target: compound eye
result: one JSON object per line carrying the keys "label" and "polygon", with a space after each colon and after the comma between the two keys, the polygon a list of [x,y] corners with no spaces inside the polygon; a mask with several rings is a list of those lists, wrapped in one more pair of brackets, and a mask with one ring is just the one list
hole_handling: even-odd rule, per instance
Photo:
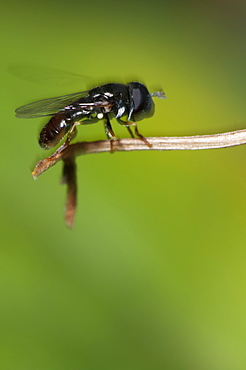
{"label": "compound eye", "polygon": [[154,114],[154,103],[150,94],[146,87],[142,84],[137,82],[133,82],[128,85],[131,92],[131,96],[133,101],[133,105],[134,105],[132,113],[132,118],[136,121],[142,120],[142,119],[150,117]]}
{"label": "compound eye", "polygon": [[133,88],[132,95],[133,100],[134,104],[134,111],[137,112],[144,108],[144,97],[142,91],[138,88]]}

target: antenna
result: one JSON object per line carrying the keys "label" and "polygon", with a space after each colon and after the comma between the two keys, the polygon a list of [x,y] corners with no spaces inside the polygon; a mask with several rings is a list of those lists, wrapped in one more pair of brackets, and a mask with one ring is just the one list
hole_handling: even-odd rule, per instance
{"label": "antenna", "polygon": [[152,98],[153,97],[156,97],[160,99],[165,99],[166,97],[165,93],[162,91],[156,91],[158,92],[151,93]]}

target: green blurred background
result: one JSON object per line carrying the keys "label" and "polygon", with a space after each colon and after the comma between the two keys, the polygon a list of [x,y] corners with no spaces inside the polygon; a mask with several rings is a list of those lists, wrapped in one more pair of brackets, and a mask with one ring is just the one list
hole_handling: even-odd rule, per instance
{"label": "green blurred background", "polygon": [[[60,185],[61,162],[33,182],[31,171],[37,161],[52,153],[42,151],[37,144],[38,133],[47,119],[21,120],[14,117],[15,108],[36,100],[84,90],[87,86],[109,81],[124,82],[135,79],[145,83],[151,91],[162,87],[168,98],[156,101],[156,116],[139,123],[140,132],[146,136],[164,136],[209,134],[245,128],[246,66],[246,2],[241,0],[168,1],[164,0],[142,1],[40,1],[14,0],[1,4],[1,217],[0,280],[1,286],[0,325],[0,369],[65,370],[123,370],[182,369],[237,370],[246,368],[246,272],[246,147],[190,152],[149,152],[90,155],[78,158],[79,205],[73,231],[66,228],[63,218],[66,188]],[[78,140],[105,139],[102,123],[79,128]],[[42,74],[46,69],[68,71],[68,77],[53,78]],[[116,134],[120,137],[128,136],[126,130],[113,121]],[[10,72],[19,68],[27,73],[22,79]],[[32,80],[27,75],[36,70],[38,74]],[[85,75],[81,80],[72,74]]]}

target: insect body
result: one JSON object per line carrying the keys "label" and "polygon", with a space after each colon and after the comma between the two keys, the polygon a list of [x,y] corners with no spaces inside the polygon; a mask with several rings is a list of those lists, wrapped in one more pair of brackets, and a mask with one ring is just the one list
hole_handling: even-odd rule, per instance
{"label": "insect body", "polygon": [[127,84],[109,83],[86,91],[38,101],[21,107],[16,110],[16,116],[20,118],[32,118],[44,116],[52,116],[48,123],[43,128],[40,134],[39,143],[42,148],[47,149],[54,147],[67,133],[67,139],[61,148],[66,147],[74,136],[76,132],[76,126],[78,125],[94,123],[104,118],[104,126],[106,135],[110,139],[117,139],[110,124],[110,118],[115,117],[119,123],[125,126],[134,138],[130,126],[135,126],[135,134],[149,145],[147,141],[138,131],[136,122],[148,117],[151,117],[154,113],[154,104],[152,97],[166,98],[164,92],[158,92],[151,94],[144,85],[138,82],[132,82]]}

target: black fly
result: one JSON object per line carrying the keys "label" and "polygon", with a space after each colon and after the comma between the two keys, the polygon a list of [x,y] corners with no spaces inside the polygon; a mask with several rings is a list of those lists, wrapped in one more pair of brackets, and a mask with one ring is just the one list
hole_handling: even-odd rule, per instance
{"label": "black fly", "polygon": [[165,94],[161,91],[151,94],[144,85],[138,82],[132,82],[127,84],[109,83],[86,91],[38,101],[21,107],[16,110],[16,116],[20,118],[33,118],[45,116],[52,116],[48,123],[41,130],[39,141],[40,146],[44,149],[48,149],[53,147],[60,142],[67,133],[67,138],[64,144],[58,149],[59,151],[68,146],[71,140],[76,135],[76,126],[86,124],[94,123],[104,118],[104,124],[105,132],[108,138],[115,140],[116,138],[110,123],[110,118],[115,117],[119,123],[127,128],[131,136],[134,137],[130,127],[135,126],[135,134],[149,146],[148,142],[138,131],[136,122],[146,118],[151,117],[154,113],[154,103],[151,97],[165,98]]}

